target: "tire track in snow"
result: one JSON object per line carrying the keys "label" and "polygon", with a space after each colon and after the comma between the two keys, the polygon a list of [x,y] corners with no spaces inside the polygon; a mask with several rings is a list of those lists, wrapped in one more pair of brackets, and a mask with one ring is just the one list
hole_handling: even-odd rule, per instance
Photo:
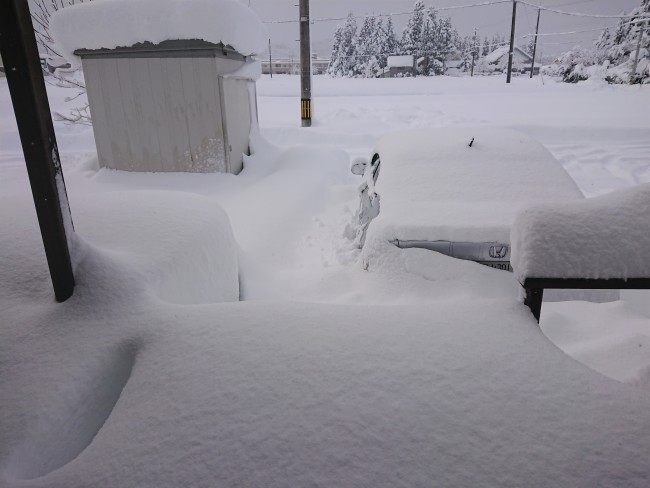
{"label": "tire track in snow", "polygon": [[580,144],[576,143],[546,144],[546,146],[560,162],[576,182],[586,196],[590,197],[607,193],[611,191],[650,182],[650,142],[639,141],[614,143],[612,142]]}

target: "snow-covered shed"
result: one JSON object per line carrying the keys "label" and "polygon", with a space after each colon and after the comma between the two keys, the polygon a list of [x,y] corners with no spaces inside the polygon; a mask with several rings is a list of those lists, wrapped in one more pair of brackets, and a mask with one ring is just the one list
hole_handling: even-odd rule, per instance
{"label": "snow-covered shed", "polygon": [[387,76],[390,77],[402,76],[406,75],[411,76],[415,74],[415,57],[412,55],[401,55],[399,56],[389,56],[387,59],[387,65],[388,69]]}
{"label": "snow-covered shed", "polygon": [[[485,65],[490,66],[495,71],[499,71],[503,72],[507,70],[510,49],[509,46],[503,46],[496,49],[485,57],[483,60]],[[515,71],[522,72],[532,64],[532,56],[520,48],[515,45],[513,52],[513,70]]]}
{"label": "snow-covered shed", "polygon": [[237,174],[242,170],[244,155],[249,153],[249,134],[257,119],[255,81],[261,72],[259,64],[252,57],[265,49],[268,37],[266,29],[255,13],[237,0],[95,0],[62,9],[51,18],[51,27],[58,46],[72,63],[83,67],[100,166],[119,170],[157,172],[227,172]]}

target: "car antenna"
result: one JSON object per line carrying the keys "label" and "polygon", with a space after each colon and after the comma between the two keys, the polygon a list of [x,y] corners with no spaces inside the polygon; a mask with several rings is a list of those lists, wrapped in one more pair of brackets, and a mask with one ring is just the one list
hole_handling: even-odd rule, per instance
{"label": "car antenna", "polygon": [[469,144],[469,147],[472,147],[474,142],[475,138],[473,137]]}

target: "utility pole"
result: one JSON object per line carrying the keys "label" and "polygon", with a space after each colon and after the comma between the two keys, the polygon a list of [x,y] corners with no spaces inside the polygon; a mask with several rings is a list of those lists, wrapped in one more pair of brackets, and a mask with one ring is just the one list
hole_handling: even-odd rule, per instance
{"label": "utility pole", "polygon": [[299,6],[300,38],[301,77],[301,113],[302,127],[311,127],[312,123],[311,64],[310,20],[309,4],[309,0],[300,0]]}
{"label": "utility pole", "polygon": [[73,295],[75,283],[71,260],[69,243],[74,233],[50,110],[31,18],[27,0],[3,0],[0,4],[0,48],[19,132],[41,233],[56,300],[62,303]]}
{"label": "utility pole", "polygon": [[532,58],[531,71],[530,76],[531,80],[533,77],[535,64],[535,60],[537,48],[538,36],[540,20],[541,13],[541,9],[538,9],[538,12],[536,28],[534,43]]}
{"label": "utility pole", "polygon": [[511,28],[510,47],[508,63],[507,78],[507,83],[511,83],[514,48],[515,34],[516,22],[517,0],[513,0],[513,4],[512,23]]}
{"label": "utility pole", "polygon": [[647,27],[650,23],[649,21],[645,21],[640,24],[640,29],[638,43],[637,43],[635,59],[634,61],[632,70],[630,74],[630,84],[634,83],[635,78],[640,54],[640,50],[644,33]]}
{"label": "utility pole", "polygon": [[272,54],[271,41],[269,38],[269,68],[270,76],[272,79],[273,75],[272,56]]}

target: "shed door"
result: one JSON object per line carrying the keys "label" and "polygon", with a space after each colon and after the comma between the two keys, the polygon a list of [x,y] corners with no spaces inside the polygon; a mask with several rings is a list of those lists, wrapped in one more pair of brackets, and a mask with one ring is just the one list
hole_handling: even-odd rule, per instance
{"label": "shed door", "polygon": [[243,169],[243,155],[250,155],[249,139],[253,115],[252,111],[250,93],[253,83],[249,80],[237,78],[220,78],[223,100],[223,105],[225,113],[224,120],[224,131],[227,145],[226,150],[229,155],[229,172],[237,174]]}

